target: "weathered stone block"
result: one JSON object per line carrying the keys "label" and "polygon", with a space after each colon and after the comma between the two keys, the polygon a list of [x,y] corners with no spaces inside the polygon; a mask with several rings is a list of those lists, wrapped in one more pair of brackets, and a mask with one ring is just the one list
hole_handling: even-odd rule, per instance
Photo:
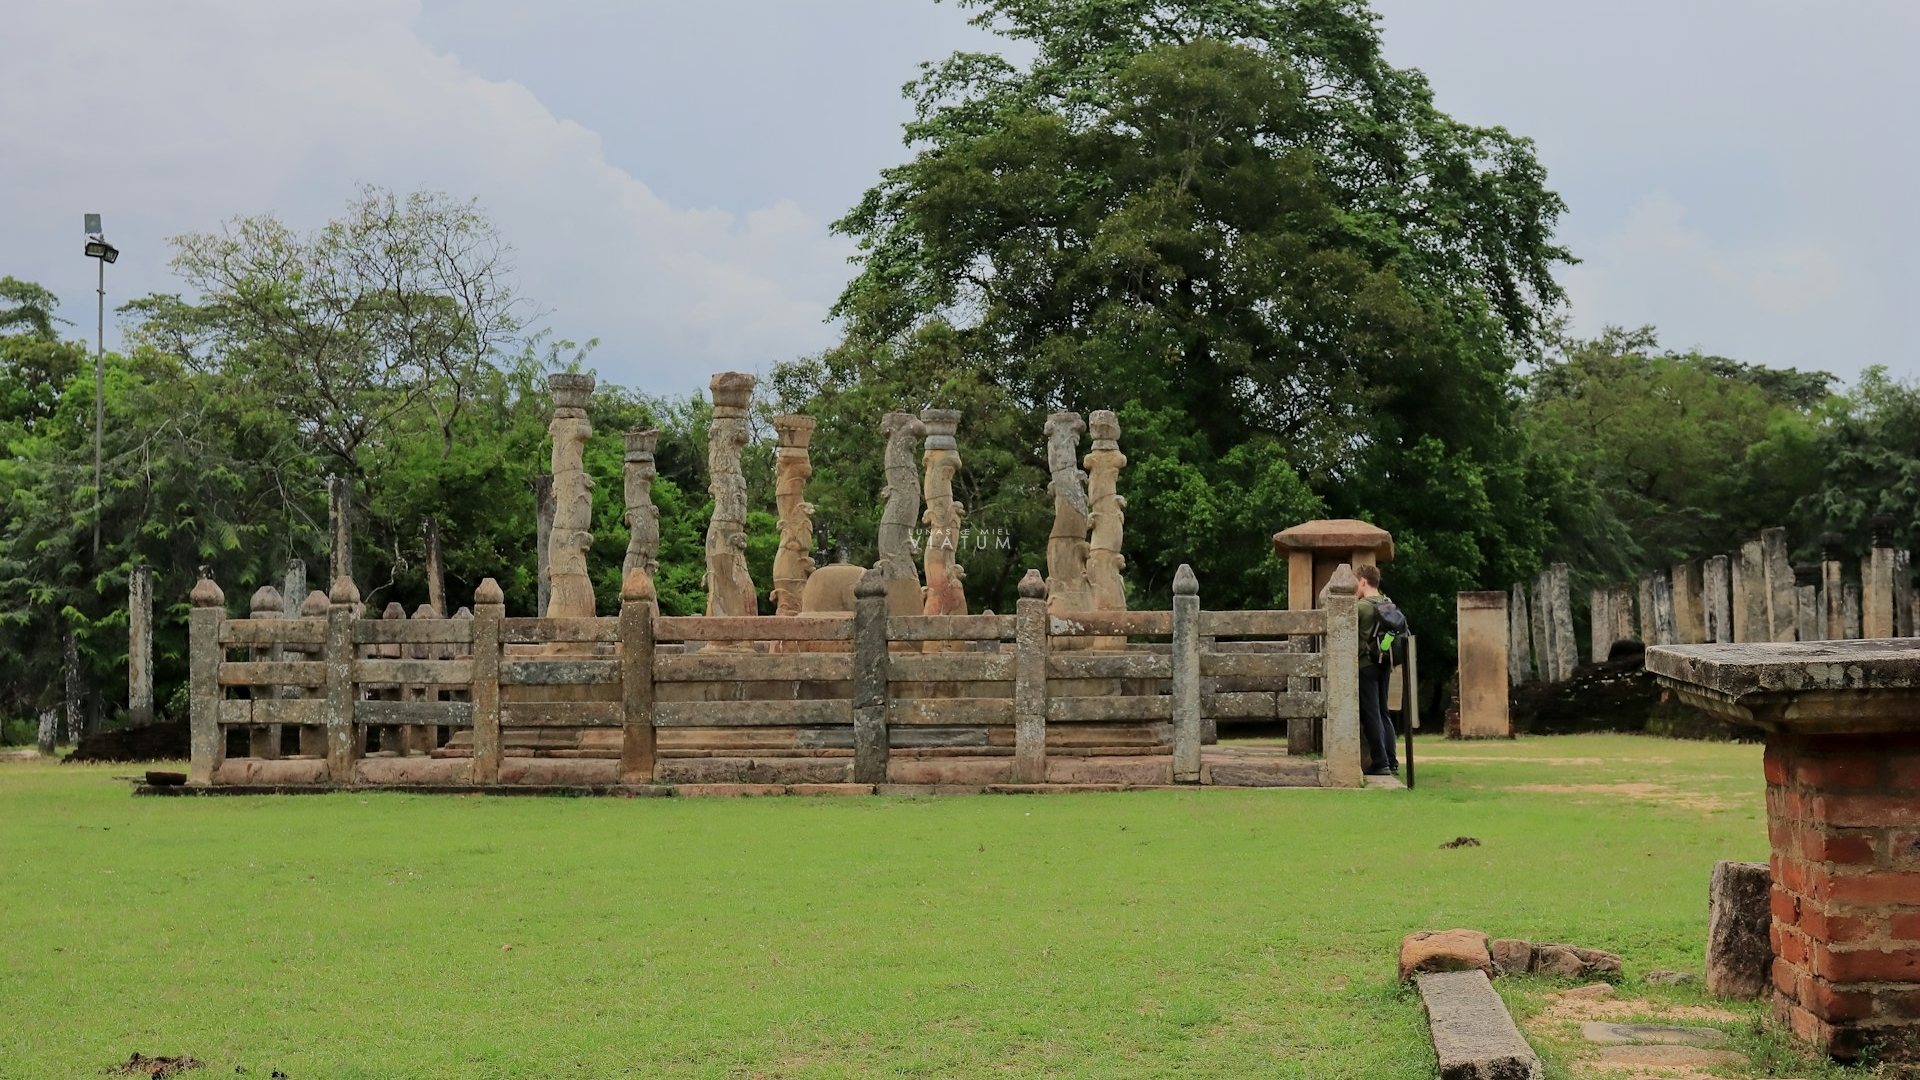
{"label": "weathered stone block", "polygon": [[1771,879],[1768,863],[1722,861],[1716,864],[1710,882],[1706,982],[1709,992],[1720,996],[1748,1000],[1760,997],[1768,991],[1774,951],[1769,939]]}
{"label": "weathered stone block", "polygon": [[1496,975],[1523,975],[1531,972],[1533,945],[1528,941],[1517,939],[1495,939],[1490,946],[1490,952]]}
{"label": "weathered stone block", "polygon": [[1540,1062],[1520,1033],[1483,971],[1420,974],[1418,983],[1442,1080],[1530,1080],[1540,1074]]}
{"label": "weathered stone block", "polygon": [[1418,973],[1447,972],[1476,970],[1491,976],[1494,970],[1486,934],[1474,930],[1457,928],[1449,931],[1421,931],[1407,935],[1402,941],[1399,960],[1399,977],[1402,982]]}

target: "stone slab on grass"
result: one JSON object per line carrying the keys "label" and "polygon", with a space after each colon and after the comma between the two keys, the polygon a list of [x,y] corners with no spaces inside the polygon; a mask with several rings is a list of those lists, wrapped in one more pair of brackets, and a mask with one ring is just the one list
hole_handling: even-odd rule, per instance
{"label": "stone slab on grass", "polygon": [[1533,1080],[1540,1075],[1540,1062],[1519,1031],[1483,970],[1418,974],[1417,980],[1442,1080]]}
{"label": "stone slab on grass", "polygon": [[1603,1047],[1599,1052],[1598,1060],[1601,1065],[1609,1067],[1623,1067],[1634,1066],[1670,1069],[1697,1068],[1738,1065],[1747,1062],[1746,1056],[1735,1052],[1674,1045],[1623,1045]]}
{"label": "stone slab on grass", "polygon": [[1664,1044],[1694,1046],[1715,1046],[1725,1044],[1728,1040],[1726,1033],[1714,1028],[1691,1026],[1597,1022],[1583,1024],[1582,1035],[1587,1041],[1600,1044]]}
{"label": "stone slab on grass", "polygon": [[1476,970],[1489,975],[1493,974],[1493,963],[1489,951],[1487,935],[1476,930],[1458,929],[1443,931],[1422,931],[1407,935],[1401,943],[1398,971],[1399,981],[1404,981],[1418,973],[1445,972]]}

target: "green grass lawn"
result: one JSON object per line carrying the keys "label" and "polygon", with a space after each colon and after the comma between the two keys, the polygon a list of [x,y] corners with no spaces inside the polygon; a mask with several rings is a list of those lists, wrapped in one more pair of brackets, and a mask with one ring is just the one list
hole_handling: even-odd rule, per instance
{"label": "green grass lawn", "polygon": [[[1631,993],[1648,969],[1701,967],[1709,870],[1716,859],[1766,857],[1759,748],[1584,735],[1500,743],[1420,743],[1418,790],[1154,792],[1040,797],[596,800],[370,795],[135,800],[115,767],[0,764],[0,1078],[95,1077],[130,1053],[195,1055],[215,1074],[317,1078],[1017,1076],[1098,1077],[1428,1077],[1433,1071],[1416,997],[1393,983],[1397,941],[1412,929],[1457,927],[1613,949],[1626,958]],[[1482,845],[1443,851],[1440,843],[1463,834]]]}

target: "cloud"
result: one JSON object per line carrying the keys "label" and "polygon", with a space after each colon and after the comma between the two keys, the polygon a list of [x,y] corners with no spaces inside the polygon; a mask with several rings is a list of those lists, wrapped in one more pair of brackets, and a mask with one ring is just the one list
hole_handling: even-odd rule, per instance
{"label": "cloud", "polygon": [[[67,296],[70,319],[91,290],[92,265],[80,258],[79,214],[97,210],[127,255],[110,272],[111,302],[142,292],[179,290],[164,266],[166,236],[210,229],[231,216],[272,211],[295,228],[311,228],[339,212],[358,182],[478,197],[514,248],[524,292],[551,312],[547,324],[564,337],[603,339],[594,361],[606,377],[662,392],[703,386],[706,373],[730,367],[753,369],[830,343],[826,311],[846,277],[851,246],[789,201],[744,213],[671,206],[635,176],[608,163],[598,134],[553,115],[524,85],[483,78],[417,36],[418,5],[407,0],[348,0],[323,5],[194,0],[167,5],[83,0],[34,4],[13,18],[0,61],[0,187],[9,194],[0,221],[0,271],[39,280]],[[660,100],[635,107],[676,108],[686,103]]]}

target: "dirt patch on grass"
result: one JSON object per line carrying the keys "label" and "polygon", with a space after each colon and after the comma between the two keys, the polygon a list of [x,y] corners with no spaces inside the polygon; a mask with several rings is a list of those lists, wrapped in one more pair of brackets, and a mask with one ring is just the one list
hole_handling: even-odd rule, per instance
{"label": "dirt patch on grass", "polygon": [[1530,1035],[1548,1037],[1568,1048],[1575,1048],[1576,1058],[1572,1063],[1575,1076],[1605,1077],[1609,1080],[1718,1080],[1717,1075],[1691,1066],[1653,1066],[1604,1062],[1592,1053],[1596,1048],[1583,1043],[1578,1032],[1581,1024],[1594,1021],[1620,1021],[1639,1019],[1678,1024],[1723,1024],[1740,1022],[1743,1017],[1722,1008],[1698,1005],[1661,1005],[1650,1001],[1618,998],[1611,987],[1590,986],[1548,995],[1548,1007],[1523,1023]]}
{"label": "dirt patch on grass", "polygon": [[152,1078],[150,1080],[163,1080],[186,1071],[204,1068],[204,1063],[190,1056],[166,1057],[148,1057],[136,1051],[130,1055],[128,1060],[107,1070],[108,1075]]}
{"label": "dirt patch on grass", "polygon": [[1640,782],[1621,782],[1600,784],[1534,784],[1516,785],[1505,789],[1514,792],[1594,795],[1602,795],[1698,810],[1725,810],[1730,808],[1728,803],[1717,796],[1679,789],[1663,784]]}

